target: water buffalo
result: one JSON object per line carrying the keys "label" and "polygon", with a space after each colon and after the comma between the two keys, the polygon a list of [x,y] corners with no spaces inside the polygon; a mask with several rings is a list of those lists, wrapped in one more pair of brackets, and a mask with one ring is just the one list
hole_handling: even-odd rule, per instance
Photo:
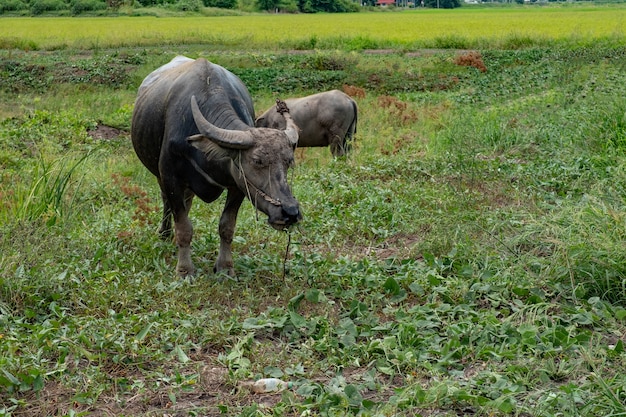
{"label": "water buffalo", "polygon": [[[357,104],[349,95],[337,90],[333,90],[299,98],[292,98],[285,101],[295,122],[300,129],[298,147],[309,147],[330,146],[331,153],[335,156],[345,155],[349,150],[351,142],[356,131],[357,121]],[[282,129],[286,126],[284,118],[279,114],[274,106],[262,114],[255,122],[255,126]]]}
{"label": "water buffalo", "polygon": [[191,258],[192,225],[188,216],[194,195],[208,203],[214,201],[226,190],[226,203],[219,222],[220,247],[214,270],[234,275],[231,247],[238,209],[246,196],[258,210],[267,214],[269,224],[280,231],[302,219],[298,203],[291,192],[287,180],[287,169],[294,161],[294,149],[298,139],[297,127],[287,112],[284,116],[286,122],[284,129],[255,128],[253,103],[250,94],[240,79],[222,67],[206,60],[178,57],[148,75],[139,89],[132,117],[131,137],[136,154],[149,171],[156,176],[160,187],[164,206],[160,232],[163,238],[171,237],[173,216],[176,242],[178,249],[177,273],[181,276],[192,275],[195,271]]}

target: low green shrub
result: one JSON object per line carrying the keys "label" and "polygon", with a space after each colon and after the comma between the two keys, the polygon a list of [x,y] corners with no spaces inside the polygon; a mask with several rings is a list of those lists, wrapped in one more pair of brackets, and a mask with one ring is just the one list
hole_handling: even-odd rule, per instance
{"label": "low green shrub", "polygon": [[237,0],[202,0],[203,5],[206,7],[220,8],[233,9],[237,7]]}
{"label": "low green shrub", "polygon": [[30,10],[33,15],[40,15],[46,12],[60,11],[69,9],[67,5],[63,0],[34,0],[30,5]]}
{"label": "low green shrub", "polygon": [[104,1],[100,0],[72,0],[70,8],[71,14],[78,15],[82,13],[102,10],[106,10],[107,5]]}
{"label": "low green shrub", "polygon": [[24,10],[28,10],[28,4],[21,0],[0,0],[0,14],[7,12]]}
{"label": "low green shrub", "polygon": [[182,0],[167,6],[169,6],[176,10],[186,12],[196,12],[200,11],[200,10],[203,5],[202,0]]}

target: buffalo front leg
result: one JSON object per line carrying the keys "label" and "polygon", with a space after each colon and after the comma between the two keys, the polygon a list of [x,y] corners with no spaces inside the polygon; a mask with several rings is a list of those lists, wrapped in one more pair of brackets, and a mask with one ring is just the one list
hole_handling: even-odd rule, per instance
{"label": "buffalo front leg", "polygon": [[219,225],[220,247],[214,270],[217,273],[226,272],[230,277],[235,277],[232,255],[232,244],[238,212],[245,195],[238,190],[229,189],[227,195],[226,201],[223,212],[220,219]]}
{"label": "buffalo front leg", "polygon": [[172,211],[168,200],[164,192],[162,192],[163,211],[161,224],[158,233],[161,239],[165,240],[171,237],[172,231]]}
{"label": "buffalo front leg", "polygon": [[176,244],[178,248],[178,260],[176,270],[179,276],[184,277],[195,274],[195,269],[191,257],[191,243],[193,235],[193,227],[188,215],[191,208],[193,197],[193,193],[187,192],[185,195],[184,202],[182,207],[173,208]]}

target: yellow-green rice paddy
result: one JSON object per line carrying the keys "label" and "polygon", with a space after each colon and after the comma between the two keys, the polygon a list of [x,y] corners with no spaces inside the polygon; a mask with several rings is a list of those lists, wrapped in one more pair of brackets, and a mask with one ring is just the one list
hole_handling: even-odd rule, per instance
{"label": "yellow-green rice paddy", "polygon": [[356,40],[356,47],[365,45],[410,47],[432,45],[433,39],[456,39],[473,46],[492,45],[510,38],[524,38],[537,40],[587,42],[605,38],[624,38],[626,7],[619,5],[605,6],[533,6],[497,8],[479,8],[463,7],[455,10],[419,9],[391,12],[339,14],[258,14],[242,16],[194,17],[47,17],[43,18],[13,17],[0,19],[0,49],[22,44],[33,49],[84,48],[126,46],[137,45],[148,46],[170,44],[212,43],[217,45],[276,46],[289,47],[299,42],[325,48],[332,47],[333,43]]}

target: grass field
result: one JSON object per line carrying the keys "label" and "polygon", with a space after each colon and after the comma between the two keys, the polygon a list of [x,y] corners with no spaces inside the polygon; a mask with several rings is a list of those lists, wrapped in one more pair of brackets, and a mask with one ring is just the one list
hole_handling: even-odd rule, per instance
{"label": "grass field", "polygon": [[[301,28],[293,38],[279,38],[271,30],[263,50],[250,35],[248,49],[228,25],[230,44],[198,43],[201,33],[187,28],[213,18],[0,19],[0,87],[0,416],[454,416],[626,416],[626,101],[626,52],[621,33],[621,7],[559,8],[361,14],[353,16],[239,16],[231,19],[249,30],[263,20]],[[305,219],[288,234],[273,231],[246,201],[239,214],[234,245],[236,280],[220,280],[211,273],[218,247],[217,224],[224,200],[208,205],[196,201],[191,213],[194,226],[193,259],[199,271],[191,282],[175,277],[175,244],[156,237],[161,205],[157,182],[135,157],[128,134],[136,89],[145,75],[177,54],[206,57],[236,73],[249,87],[258,113],[271,105],[275,99],[337,88],[353,93],[360,108],[355,150],[348,158],[333,160],[328,149],[298,149],[290,182]],[[463,17],[475,21],[504,15],[533,16],[533,21],[584,10],[585,19],[607,13],[607,26],[566,26],[548,39],[537,40],[530,23],[499,33],[468,35],[465,23],[439,39],[441,49],[415,49],[384,35],[357,35],[326,49],[292,52],[297,39],[313,40],[315,21],[388,18],[389,32],[401,27],[390,19],[427,18],[423,24]],[[277,394],[252,394],[245,384],[270,375],[294,382],[293,388]],[[97,28],[102,23],[149,22],[169,28],[127,30],[123,44]],[[19,22],[58,23],[48,41],[34,30],[22,34]],[[372,52],[354,48],[361,36],[393,50]],[[330,45],[347,29],[333,28],[337,33],[317,37],[315,43]],[[517,38],[515,49],[502,49],[503,40]],[[481,45],[480,50],[457,50],[459,44]],[[433,35],[412,45],[436,45]]]}
{"label": "grass field", "polygon": [[357,49],[399,47],[411,49],[427,47],[492,48],[518,47],[520,42],[541,44],[556,41],[577,44],[609,39],[613,42],[622,43],[625,28],[626,6],[591,6],[583,7],[558,7],[494,8],[490,9],[464,8],[453,10],[413,10],[400,12],[376,13],[301,15],[260,15],[185,18],[183,25],[177,17],[55,18],[3,18],[0,27],[0,46],[39,49],[75,48],[86,49],[132,46],[154,46],[168,44],[209,44],[217,48],[225,48],[246,46],[258,48],[273,47],[304,49],[324,48]]}

